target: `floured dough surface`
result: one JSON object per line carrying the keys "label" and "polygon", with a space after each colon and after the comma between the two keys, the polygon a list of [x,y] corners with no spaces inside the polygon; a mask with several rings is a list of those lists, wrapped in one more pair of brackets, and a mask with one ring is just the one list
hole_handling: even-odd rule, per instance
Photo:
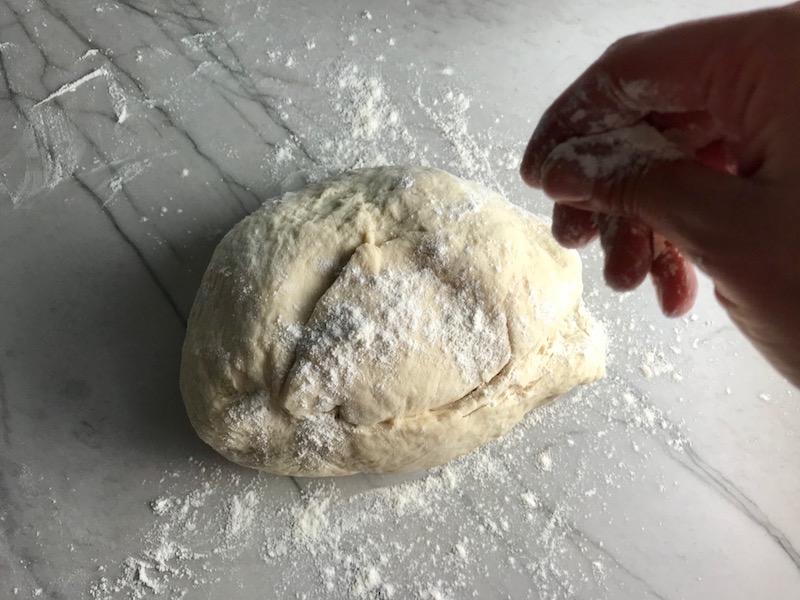
{"label": "floured dough surface", "polygon": [[272,201],[235,226],[220,243],[205,274],[189,319],[181,370],[181,390],[190,419],[202,439],[236,463],[276,473],[307,476],[416,470],[441,464],[503,434],[532,409],[579,384],[595,381],[604,371],[605,338],[599,325],[582,307],[581,264],[576,253],[559,247],[544,223],[486,188],[434,169],[385,167],[355,171]]}

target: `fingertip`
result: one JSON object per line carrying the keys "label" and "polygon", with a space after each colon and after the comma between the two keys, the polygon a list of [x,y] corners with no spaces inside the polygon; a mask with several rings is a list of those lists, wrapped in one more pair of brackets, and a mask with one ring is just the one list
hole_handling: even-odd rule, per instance
{"label": "fingertip", "polygon": [[519,172],[524,182],[531,187],[542,188],[543,170],[544,164],[554,147],[558,145],[560,139],[569,137],[553,114],[552,107],[542,115],[527,144],[520,166]]}
{"label": "fingertip", "polygon": [[598,236],[597,215],[592,212],[561,204],[555,204],[553,208],[553,218],[551,230],[556,240],[564,247],[572,249],[583,247]]}
{"label": "fingertip", "polygon": [[696,273],[692,265],[675,246],[666,240],[660,240],[660,248],[654,257],[651,272],[651,277],[656,289],[656,293],[661,309],[665,316],[672,317],[680,317],[687,313],[692,307],[697,296],[698,284]]}
{"label": "fingertip", "polygon": [[520,175],[524,183],[531,187],[537,188],[541,188],[541,178],[540,167],[535,144],[534,137],[532,137],[527,146],[522,159],[519,169]]}
{"label": "fingertip", "polygon": [[636,261],[607,260],[604,269],[604,278],[607,285],[612,289],[619,292],[625,292],[634,290],[644,281],[649,271],[650,265],[645,256],[638,256]]}
{"label": "fingertip", "polygon": [[609,287],[617,291],[631,291],[640,285],[651,271],[653,258],[652,231],[641,223],[620,217],[613,217],[600,215],[599,227],[601,244],[605,253],[604,278]]}

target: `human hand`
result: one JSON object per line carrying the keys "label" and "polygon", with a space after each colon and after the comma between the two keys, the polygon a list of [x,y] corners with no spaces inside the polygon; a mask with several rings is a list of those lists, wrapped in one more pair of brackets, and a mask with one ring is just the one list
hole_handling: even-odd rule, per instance
{"label": "human hand", "polygon": [[[650,272],[664,313],[675,317],[691,308],[698,284],[686,256],[713,279],[718,299],[740,329],[773,364],[795,384],[800,384],[800,2],[790,6],[688,23],[619,40],[549,107],[531,138],[520,169],[524,181],[554,197],[553,234],[565,247],[583,246],[599,235],[606,257],[605,278],[615,289],[634,289]],[[661,133],[681,154],[652,151],[620,136],[631,127]]]}

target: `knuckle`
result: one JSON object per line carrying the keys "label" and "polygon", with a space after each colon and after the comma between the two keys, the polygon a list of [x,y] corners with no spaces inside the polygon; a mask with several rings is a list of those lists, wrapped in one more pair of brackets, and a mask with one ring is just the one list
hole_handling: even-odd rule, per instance
{"label": "knuckle", "polygon": [[595,196],[602,198],[607,211],[611,214],[620,215],[641,221],[643,216],[644,182],[649,165],[644,161],[635,161],[619,169],[608,177],[597,181],[596,185]]}
{"label": "knuckle", "polygon": [[621,54],[624,54],[636,44],[640,38],[642,34],[629,34],[618,39],[609,45],[602,57],[602,59],[611,61]]}

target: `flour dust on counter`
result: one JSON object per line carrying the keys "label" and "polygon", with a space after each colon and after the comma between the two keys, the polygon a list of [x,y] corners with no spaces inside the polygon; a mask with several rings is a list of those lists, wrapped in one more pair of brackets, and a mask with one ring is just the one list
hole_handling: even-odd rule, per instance
{"label": "flour dust on counter", "polygon": [[[472,102],[467,93],[442,77],[438,77],[413,64],[408,67],[409,81],[400,83],[386,79],[377,68],[340,60],[335,63],[332,76],[322,76],[318,84],[327,90],[331,98],[331,108],[338,117],[339,124],[332,130],[321,128],[312,133],[313,146],[321,149],[308,173],[315,179],[346,169],[397,164],[415,164],[444,168],[460,176],[477,181],[497,191],[503,192],[503,179],[497,173],[511,173],[516,177],[520,151],[496,140],[491,130],[479,132],[469,128],[469,112]],[[290,139],[279,148],[277,159],[278,164],[295,164],[300,148]],[[401,100],[406,92],[400,90],[407,86],[414,91],[411,103]]]}
{"label": "flour dust on counter", "polygon": [[[530,598],[608,597],[660,595],[619,558],[620,548],[597,540],[592,530],[610,518],[603,509],[612,496],[654,476],[646,471],[652,457],[666,451],[677,461],[686,461],[683,427],[616,376],[531,414],[506,437],[428,473],[405,475],[363,475],[334,480],[300,480],[293,500],[274,492],[275,477],[196,460],[175,467],[176,472],[164,474],[162,495],[152,499],[153,526],[141,536],[142,551],[119,565],[105,565],[90,591],[94,600],[130,598],[184,598],[197,593],[218,598],[236,587],[236,572],[245,568],[279,597],[384,599],[389,598],[450,599],[496,595],[496,577],[517,582]],[[618,439],[627,439],[635,453],[619,447]],[[666,494],[674,482],[660,481],[660,492]],[[256,597],[254,589],[240,590],[241,598]]]}
{"label": "flour dust on counter", "polygon": [[[288,72],[295,68],[302,71],[306,62],[328,61],[327,65],[319,70],[313,85],[324,92],[328,100],[327,109],[337,117],[308,127],[299,102],[287,97],[282,103],[280,115],[291,133],[276,147],[274,158],[264,163],[277,180],[290,177],[295,169],[314,182],[347,169],[382,166],[390,164],[432,166],[448,170],[461,177],[477,181],[501,193],[510,182],[516,182],[522,146],[516,147],[489,127],[469,127],[473,102],[463,76],[448,65],[436,70],[424,60],[398,64],[400,50],[389,33],[393,25],[363,30],[364,23],[352,22],[352,31],[360,31],[359,35],[349,34],[346,26],[341,34],[352,44],[358,44],[369,53],[375,53],[374,62],[351,58],[349,51],[330,59],[322,58],[312,39],[299,51],[277,48],[270,53],[271,60],[284,66],[291,60]],[[502,115],[493,118],[494,125],[501,123]]]}

